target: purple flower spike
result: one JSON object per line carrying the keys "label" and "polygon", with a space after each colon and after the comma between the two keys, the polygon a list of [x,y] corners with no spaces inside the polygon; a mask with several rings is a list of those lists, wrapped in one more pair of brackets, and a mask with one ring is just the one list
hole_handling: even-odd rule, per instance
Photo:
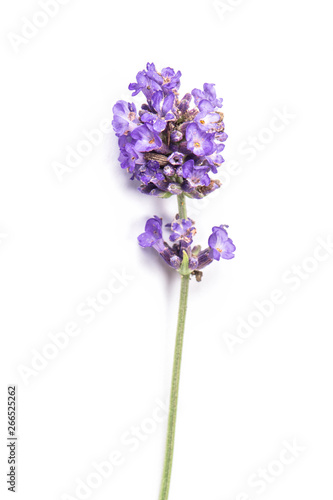
{"label": "purple flower spike", "polygon": [[162,219],[156,216],[147,220],[145,227],[145,232],[138,236],[138,241],[141,247],[152,247],[159,252],[164,252],[164,244],[162,236]]}
{"label": "purple flower spike", "polygon": [[199,129],[196,123],[192,123],[187,126],[186,132],[187,148],[191,151],[198,156],[203,156],[210,155],[215,151],[216,146],[213,140],[214,138],[214,134],[209,134]]}
{"label": "purple flower spike", "polygon": [[222,99],[217,98],[214,84],[205,83],[202,89],[195,89],[181,98],[179,92],[181,72],[168,67],[158,70],[153,63],[147,63],[146,68],[137,73],[137,81],[129,86],[135,96],[141,91],[147,99],[142,104],[138,113],[134,105],[125,101],[118,101],[113,108],[114,114],[112,123],[119,140],[120,155],[119,160],[122,167],[132,174],[131,178],[140,182],[139,191],[148,195],[166,198],[173,195],[186,194],[187,197],[201,199],[220,187],[221,183],[216,179],[211,179],[210,172],[215,173],[224,160],[221,154],[227,136],[224,131],[223,114],[219,109],[222,105]]}
{"label": "purple flower spike", "polygon": [[229,259],[235,258],[233,253],[236,249],[235,245],[234,245],[232,240],[228,237],[228,233],[225,229],[226,226],[220,225],[222,226],[216,226],[212,228],[213,233],[210,236],[208,242],[210,249],[209,255],[211,259],[220,260],[220,258]]}

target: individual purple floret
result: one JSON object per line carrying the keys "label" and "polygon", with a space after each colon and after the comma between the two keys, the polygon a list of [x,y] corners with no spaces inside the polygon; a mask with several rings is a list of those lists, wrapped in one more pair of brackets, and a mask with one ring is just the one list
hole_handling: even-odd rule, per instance
{"label": "individual purple floret", "polygon": [[137,152],[134,148],[134,143],[133,139],[129,136],[124,135],[119,138],[118,142],[120,149],[120,153],[119,160],[122,168],[126,168],[129,172],[133,172],[136,166],[143,165],[145,161],[142,154]]}
{"label": "individual purple floret", "polygon": [[189,190],[194,189],[199,186],[209,186],[210,182],[210,179],[208,174],[209,168],[208,166],[196,166],[193,160],[187,160],[182,167],[182,172],[183,176],[186,180],[187,185]]}
{"label": "individual purple floret", "polygon": [[[160,85],[151,78],[145,70],[138,72],[136,77],[137,81],[136,83],[131,83],[129,86],[129,90],[133,90],[132,96],[136,96],[139,92],[143,92],[147,99],[151,99],[154,92],[161,89]],[[155,67],[150,73],[153,74]],[[148,67],[149,62],[146,66]],[[154,66],[153,64],[149,66]]]}
{"label": "individual purple floret", "polygon": [[172,68],[168,67],[162,69],[160,73],[157,72],[154,64],[149,64],[148,62],[147,67],[147,76],[152,80],[158,84],[162,90],[166,93],[171,90],[179,90],[181,73],[179,70],[176,74]]}
{"label": "individual purple floret", "polygon": [[235,245],[234,245],[232,240],[228,236],[228,234],[225,228],[226,226],[220,225],[222,226],[216,226],[212,228],[213,232],[209,238],[208,242],[210,249],[210,257],[216,260],[220,260],[220,258],[229,259],[235,258],[233,253],[236,249]]}
{"label": "individual purple floret", "polygon": [[135,142],[133,148],[138,152],[146,152],[154,150],[159,148],[162,144],[162,142],[158,134],[148,126],[142,125],[134,130],[131,134],[132,140],[133,138]]}
{"label": "individual purple floret", "polygon": [[162,69],[161,73],[157,72],[154,64],[147,63],[146,70],[138,72],[137,77],[136,76],[137,82],[129,84],[129,90],[133,90],[132,96],[136,96],[139,92],[143,92],[147,99],[150,99],[155,91],[162,90],[166,93],[171,90],[179,90],[181,73],[179,70],[176,74],[173,69],[169,67]]}
{"label": "individual purple floret", "polygon": [[210,102],[214,108],[215,107],[221,108],[222,106],[223,99],[220,99],[216,98],[216,95],[215,84],[211,84],[205,83],[203,87],[204,91],[197,89],[192,90],[192,94],[194,98],[196,106],[197,105],[201,102],[199,101],[206,100]]}
{"label": "individual purple floret", "polygon": [[172,68],[168,67],[163,69],[162,68],[161,75],[163,79],[163,83],[162,85],[163,89],[172,90],[178,90],[180,86],[180,81],[181,73],[179,70],[176,74],[175,72]]}
{"label": "individual purple floret", "polygon": [[209,101],[204,100],[199,103],[198,107],[200,112],[195,116],[195,122],[201,130],[211,133],[218,132],[224,129],[223,118],[223,114],[220,112],[214,112],[215,109]]}
{"label": "individual purple floret", "polygon": [[155,216],[147,220],[145,227],[145,232],[140,235],[138,239],[140,246],[145,247],[152,247],[159,252],[164,251],[164,246],[162,234],[162,219]]}
{"label": "individual purple floret", "polygon": [[171,121],[175,119],[175,115],[172,111],[175,98],[175,94],[170,93],[165,97],[162,91],[158,91],[153,94],[152,98],[152,102],[149,110],[141,114],[141,121],[144,123],[149,123],[153,127],[154,131],[159,133],[165,130],[168,121]]}
{"label": "individual purple floret", "polygon": [[192,123],[187,126],[186,131],[187,148],[191,151],[197,156],[201,157],[202,156],[211,155],[216,148],[214,141],[214,134],[208,133],[200,129],[196,123]]}
{"label": "individual purple floret", "polygon": [[153,181],[155,181],[156,184],[164,181],[165,177],[163,173],[160,169],[160,164],[156,161],[149,161],[144,165],[143,165],[139,168],[137,173],[137,177],[143,184],[147,185]]}
{"label": "individual purple floret", "polygon": [[[220,110],[223,99],[217,98],[214,84],[204,83],[203,90],[195,89],[181,97],[179,92],[181,72],[168,67],[158,71],[153,63],[148,63],[145,69],[138,72],[135,83],[130,83],[129,88],[134,96],[142,92],[146,100],[137,112],[134,104],[119,100],[113,107],[114,117],[112,123],[119,141],[121,167],[132,174],[131,178],[140,182],[139,191],[154,196],[167,197],[184,193],[189,198],[202,198],[221,186],[220,181],[211,178],[211,173],[216,174],[224,160],[221,154],[227,135],[224,131],[223,114]],[[157,175],[153,175],[151,161],[157,162],[160,167],[154,166]]]}
{"label": "individual purple floret", "polygon": [[113,108],[114,120],[113,118],[112,124],[116,134],[118,137],[132,131],[137,126],[139,122],[136,113],[136,108],[134,104],[128,103],[124,101],[118,101]]}
{"label": "individual purple floret", "polygon": [[217,173],[217,168],[225,161],[220,153],[224,150],[225,145],[222,143],[223,144],[218,144],[215,151],[210,155],[206,156],[206,160],[207,162],[210,166],[210,168],[213,173]]}

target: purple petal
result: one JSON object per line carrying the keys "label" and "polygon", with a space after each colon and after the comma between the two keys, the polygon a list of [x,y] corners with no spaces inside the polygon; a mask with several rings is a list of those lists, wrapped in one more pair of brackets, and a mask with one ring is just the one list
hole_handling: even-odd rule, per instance
{"label": "purple petal", "polygon": [[165,115],[172,109],[175,97],[176,96],[172,93],[170,93],[164,100],[164,102],[162,108],[162,112],[163,116]]}

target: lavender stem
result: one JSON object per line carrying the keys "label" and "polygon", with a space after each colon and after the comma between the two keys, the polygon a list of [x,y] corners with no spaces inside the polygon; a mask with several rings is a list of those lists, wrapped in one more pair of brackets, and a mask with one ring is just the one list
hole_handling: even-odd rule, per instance
{"label": "lavender stem", "polygon": [[[167,435],[166,447],[163,472],[159,500],[167,500],[169,492],[172,468],[174,448],[176,425],[177,410],[182,354],[184,333],[190,275],[181,275],[181,284],[179,306],[177,329],[173,368],[169,411]],[[177,196],[178,201],[179,213],[180,218],[186,218],[186,207],[184,194]]]}

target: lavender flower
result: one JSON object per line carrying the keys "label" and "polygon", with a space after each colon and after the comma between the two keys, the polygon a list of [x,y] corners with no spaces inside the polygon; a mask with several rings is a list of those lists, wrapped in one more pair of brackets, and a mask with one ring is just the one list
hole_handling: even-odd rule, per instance
{"label": "lavender flower", "polygon": [[213,107],[217,107],[221,109],[223,100],[221,99],[216,98],[216,95],[215,84],[211,84],[205,83],[203,88],[205,89],[202,91],[198,89],[194,89],[192,92],[192,96],[193,94],[195,100],[195,104],[197,105],[203,100],[207,100]]}
{"label": "lavender flower", "polygon": [[147,75],[161,87],[165,93],[171,90],[179,90],[181,73],[179,70],[176,74],[172,68],[168,67],[161,70],[161,74],[157,72],[154,64],[149,64],[148,62],[147,67],[147,71],[148,69]]}
{"label": "lavender flower", "polygon": [[142,125],[132,131],[131,136],[135,141],[134,145],[134,149],[138,152],[146,152],[154,150],[159,148],[162,144],[162,142],[158,134],[147,125]]}
{"label": "lavender flower", "polygon": [[144,165],[143,165],[139,168],[137,173],[137,177],[143,184],[147,185],[154,181],[157,185],[160,181],[164,181],[165,177],[161,170],[160,171],[160,166],[158,162],[156,161],[149,161]]}
{"label": "lavender flower", "polygon": [[[184,184],[187,185],[183,187],[184,191],[190,191],[195,188],[199,186],[209,186],[210,182],[210,179],[208,174],[209,168],[208,166],[196,166],[193,160],[187,160],[182,167],[182,172],[183,176],[186,180]],[[188,189],[185,188],[188,187]]]}
{"label": "lavender flower", "polygon": [[153,94],[152,99],[151,105],[150,107],[151,111],[147,111],[141,114],[141,121],[144,123],[149,123],[153,128],[156,132],[160,132],[164,131],[167,125],[168,121],[171,121],[175,119],[175,116],[172,110],[175,98],[175,95],[172,93],[167,94],[169,95],[164,96],[162,91],[158,91]]}
{"label": "lavender flower", "polygon": [[235,247],[226,230],[226,225],[214,226],[208,240],[208,246],[202,250],[201,245],[193,245],[193,240],[196,233],[195,222],[187,217],[186,198],[202,198],[221,186],[221,182],[210,177],[211,172],[216,173],[223,161],[222,153],[227,136],[224,130],[223,113],[218,109],[222,107],[222,99],[217,98],[214,84],[205,83],[202,90],[196,89],[180,98],[179,92],[181,72],[168,67],[158,71],[153,63],[147,63],[146,68],[138,73],[135,82],[130,84],[129,88],[134,96],[142,92],[146,99],[137,114],[134,104],[119,101],[113,106],[114,117],[112,123],[117,136],[120,150],[119,160],[122,168],[131,173],[131,179],[139,181],[139,192],[164,199],[176,194],[179,212],[170,224],[166,224],[170,232],[168,242],[163,235],[162,219],[155,216],[146,221],[144,232],[137,237],[141,247],[151,247],[160,255],[167,265],[178,272],[181,276],[179,308],[171,391],[167,441],[160,495],[160,500],[168,500],[173,454],[173,443],[175,432],[178,392],[183,341],[189,282],[192,275],[200,282],[202,277],[202,270],[216,260],[234,258]]}
{"label": "lavender flower", "polygon": [[120,153],[119,160],[122,168],[126,168],[129,172],[133,172],[136,166],[138,166],[144,163],[143,155],[137,152],[134,148],[134,143],[133,139],[129,136],[124,135],[119,138],[118,142],[120,149]]}
{"label": "lavender flower", "polygon": [[214,111],[214,106],[210,102],[206,100],[201,100],[198,106],[200,112],[195,116],[195,123],[203,130],[211,133],[218,132],[224,129],[223,118],[223,113]]}
{"label": "lavender flower", "polygon": [[191,151],[197,156],[202,156],[211,155],[214,151],[216,147],[214,140],[214,134],[210,134],[200,129],[196,123],[192,123],[187,126],[186,132],[187,148]]}
{"label": "lavender flower", "polygon": [[225,228],[226,226],[220,225],[222,226],[216,226],[212,228],[213,232],[209,238],[208,242],[210,249],[210,257],[216,260],[220,260],[220,258],[229,259],[235,258],[233,253],[236,249],[235,245],[234,245],[232,240],[228,236],[228,234]]}
{"label": "lavender flower", "polygon": [[181,72],[179,71],[176,73],[172,68],[168,67],[163,69],[162,68],[161,75],[163,79],[163,88],[169,90],[178,90],[180,86],[180,82]]}
{"label": "lavender flower", "polygon": [[154,74],[155,70],[155,66],[148,63],[147,68],[148,70],[148,64],[151,68],[151,72],[146,72],[145,70],[138,72],[137,77],[136,75],[137,82],[129,84],[129,90],[133,90],[132,96],[136,96],[139,92],[143,92],[147,99],[151,99],[151,98],[155,90],[160,90],[160,85],[156,82],[150,76]]}
{"label": "lavender flower", "polygon": [[[224,160],[221,154],[227,136],[224,130],[223,115],[219,109],[222,105],[222,99],[217,98],[214,84],[205,83],[202,90],[196,89],[180,98],[179,92],[181,72],[168,67],[164,68],[159,72],[153,63],[148,63],[145,69],[138,72],[135,83],[128,85],[133,96],[142,92],[146,99],[138,113],[134,105],[125,101],[118,101],[113,108],[114,117],[112,123],[119,140],[120,155],[119,160],[122,167],[132,174],[131,178],[140,182],[139,191],[153,196],[166,197],[183,193],[190,198],[202,198],[221,186],[220,182],[211,178],[210,174],[215,173]],[[151,161],[159,163],[159,167],[153,166],[157,175],[153,175]]]}
{"label": "lavender flower", "polygon": [[118,101],[113,108],[114,118],[112,122],[113,127],[118,137],[131,131],[136,127],[139,122],[136,115],[136,108],[134,103],[127,103],[124,101]]}
{"label": "lavender flower", "polygon": [[155,216],[147,220],[145,227],[145,232],[140,235],[138,239],[140,246],[145,247],[152,247],[159,252],[164,251],[164,245],[162,235],[162,219]]}
{"label": "lavender flower", "polygon": [[210,165],[211,170],[213,173],[217,173],[217,168],[225,161],[220,153],[224,150],[225,145],[223,143],[221,144],[217,144],[216,149],[211,155],[207,155],[206,158],[207,163]]}

